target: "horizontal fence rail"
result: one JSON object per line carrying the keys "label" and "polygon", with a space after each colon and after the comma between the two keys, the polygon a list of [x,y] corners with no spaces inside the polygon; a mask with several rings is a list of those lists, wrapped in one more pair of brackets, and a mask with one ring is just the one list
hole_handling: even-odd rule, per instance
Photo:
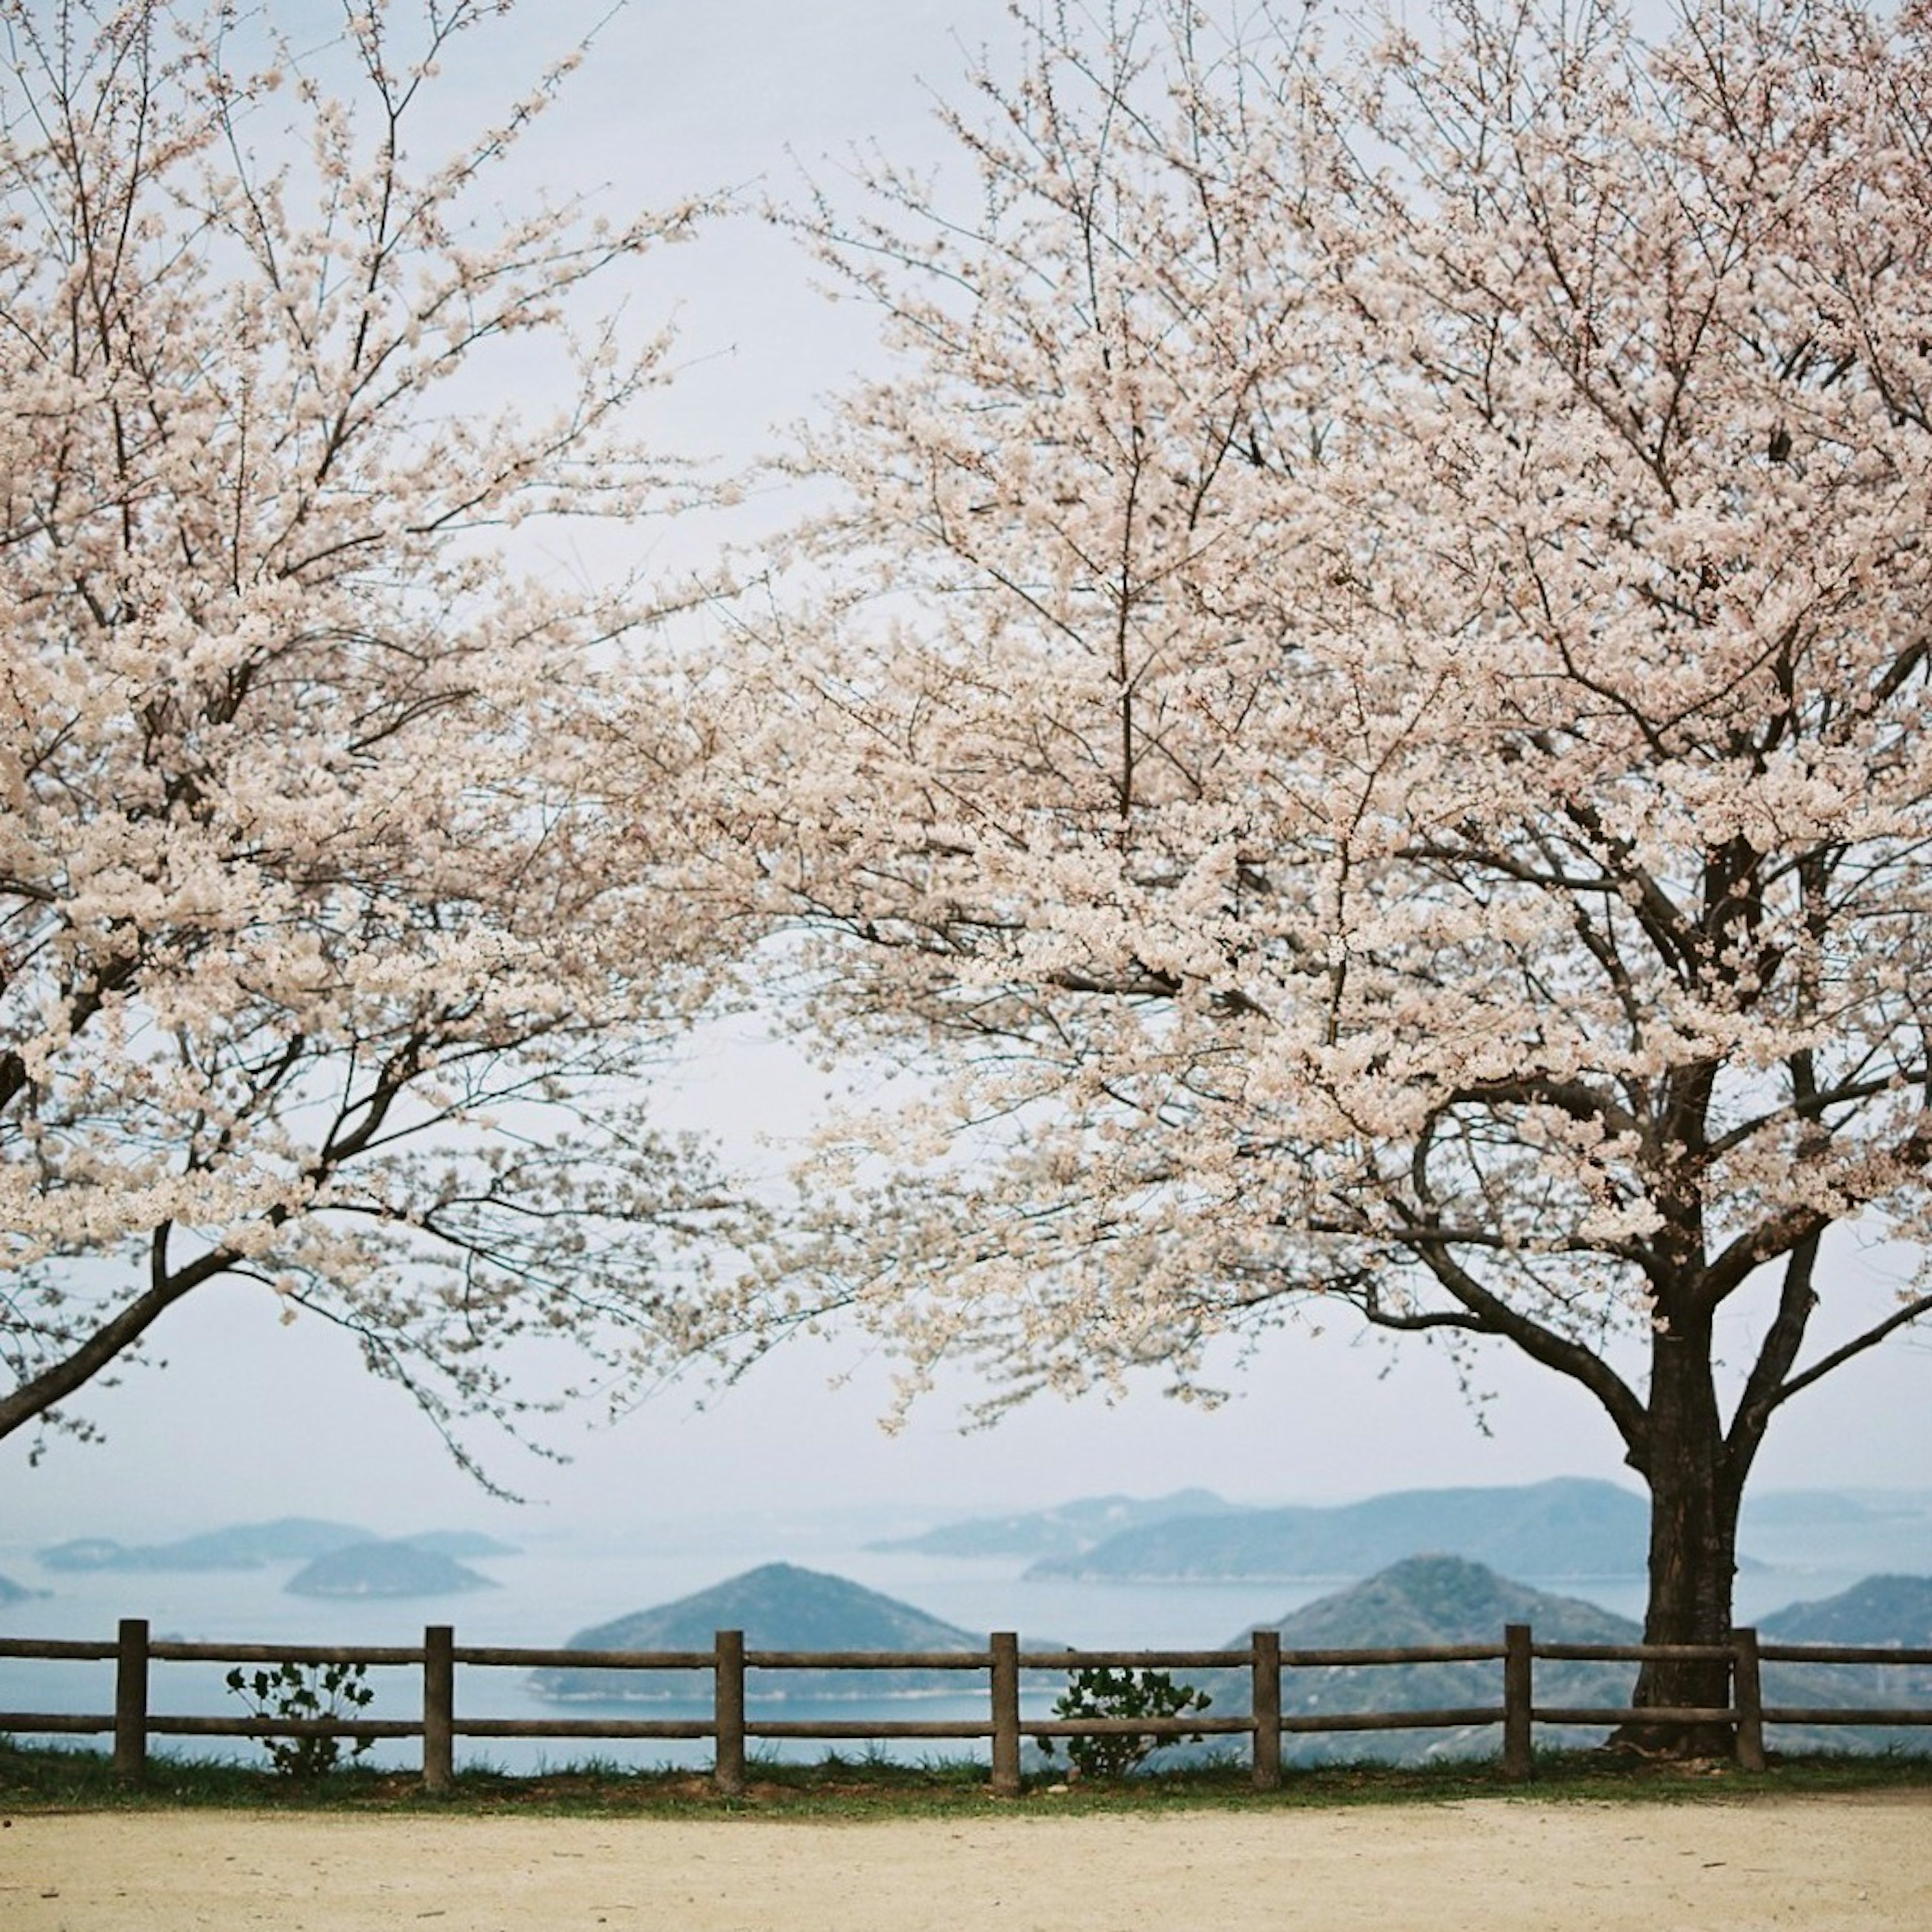
{"label": "horizontal fence rail", "polygon": [[[1932,1650],[1760,1642],[1754,1630],[1738,1630],[1723,1646],[1537,1642],[1529,1625],[1508,1625],[1501,1642],[1373,1648],[1282,1648],[1277,1631],[1260,1629],[1240,1650],[1022,1650],[1016,1634],[992,1633],[984,1651],[929,1652],[747,1650],[742,1632],[719,1631],[708,1651],[639,1652],[458,1645],[452,1626],[428,1626],[420,1646],[356,1646],[190,1642],[152,1640],[146,1620],[125,1619],[112,1642],[0,1638],[0,1658],[116,1663],[115,1710],[101,1714],[0,1712],[0,1734],[112,1735],[115,1770],[131,1784],[144,1777],[151,1738],[420,1739],[424,1788],[445,1790],[453,1782],[455,1739],[712,1740],[716,1786],[728,1795],[744,1790],[748,1743],[764,1739],[974,1741],[990,1744],[992,1790],[1004,1796],[1019,1792],[1023,1741],[1125,1736],[1160,1740],[1244,1736],[1251,1738],[1253,1783],[1260,1789],[1280,1784],[1284,1736],[1500,1726],[1502,1768],[1512,1777],[1531,1776],[1534,1726],[1724,1726],[1744,1768],[1762,1768],[1766,1725],[1932,1726],[1932,1709],[1766,1705],[1760,1675],[1763,1662],[1865,1666],[1932,1666]],[[421,1671],[421,1714],[411,1718],[170,1715],[150,1708],[152,1665],[170,1663],[409,1667]],[[457,1666],[707,1673],[712,1681],[710,1718],[505,1719],[456,1714],[454,1677]],[[754,1718],[748,1714],[747,1674],[796,1671],[980,1672],[988,1684],[987,1716],[964,1720]],[[1241,1715],[1027,1718],[1020,1708],[1022,1676],[1096,1669],[1246,1672],[1250,1708]],[[1283,1676],[1299,1670],[1500,1663],[1498,1702],[1466,1707],[1348,1712],[1285,1712]],[[1726,1666],[1731,1694],[1721,1706],[1582,1706],[1538,1705],[1533,1694],[1537,1661],[1628,1663],[1703,1661]]]}

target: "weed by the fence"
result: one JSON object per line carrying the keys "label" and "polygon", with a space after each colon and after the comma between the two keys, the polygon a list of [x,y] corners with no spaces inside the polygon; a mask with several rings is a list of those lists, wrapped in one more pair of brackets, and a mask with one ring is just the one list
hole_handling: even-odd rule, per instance
{"label": "weed by the fence", "polygon": [[[240,1698],[255,1718],[304,1724],[321,1720],[340,1720],[368,1708],[375,1694],[366,1682],[367,1665],[359,1662],[306,1665],[285,1660],[272,1670],[230,1670],[225,1681],[230,1691]],[[323,1776],[338,1768],[346,1742],[352,1757],[358,1757],[370,1748],[370,1738],[299,1732],[260,1739],[277,1773],[304,1782]]]}
{"label": "weed by the fence", "polygon": [[[1056,1718],[1168,1719],[1205,1712],[1211,1704],[1210,1696],[1190,1684],[1179,1684],[1165,1670],[1094,1666],[1074,1670],[1052,1709]],[[1042,1753],[1050,1760],[1061,1742],[1074,1770],[1084,1778],[1122,1778],[1143,1764],[1164,1742],[1201,1743],[1201,1736],[1168,1739],[1156,1735],[1115,1732],[1057,1739],[1046,1736],[1038,1740]]]}

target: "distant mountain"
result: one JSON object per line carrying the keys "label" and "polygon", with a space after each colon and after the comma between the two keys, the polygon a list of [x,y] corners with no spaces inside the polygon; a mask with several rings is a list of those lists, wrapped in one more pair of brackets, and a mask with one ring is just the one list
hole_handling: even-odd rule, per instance
{"label": "distant mountain", "polygon": [[502,1557],[520,1554],[517,1547],[477,1531],[436,1530],[413,1534],[393,1540],[457,1559]]}
{"label": "distant mountain", "polygon": [[1634,1643],[1641,1639],[1638,1623],[1578,1598],[1543,1592],[1501,1575],[1486,1565],[1449,1556],[1420,1556],[1405,1559],[1343,1591],[1313,1600],[1287,1614],[1276,1624],[1284,1648],[1387,1648],[1500,1641],[1506,1624],[1529,1624],[1540,1640],[1570,1643]]}
{"label": "distant mountain", "polygon": [[[565,1647],[572,1650],[709,1651],[719,1630],[742,1630],[748,1650],[964,1652],[983,1649],[985,1640],[896,1600],[834,1576],[780,1563],[765,1565],[688,1597],[578,1632]],[[565,1666],[533,1672],[532,1685],[544,1696],[570,1701],[686,1701],[711,1696],[709,1672],[639,1672]],[[757,1700],[805,1701],[958,1691],[976,1681],[962,1672],[907,1671],[886,1680],[874,1672],[790,1671],[754,1681]]]}
{"label": "distant mountain", "polygon": [[265,1523],[235,1526],[162,1545],[124,1546],[110,1539],[92,1538],[70,1541],[38,1552],[40,1563],[52,1570],[188,1570],[258,1568],[271,1562],[311,1558],[372,1538],[372,1532],[342,1523],[302,1518],[286,1518]]}
{"label": "distant mountain", "polygon": [[1856,1576],[1868,1571],[1932,1572],[1932,1494],[1924,1492],[1808,1490],[1746,1493],[1740,1516],[1739,1540],[1760,1561],[1777,1568]]}
{"label": "distant mountain", "polygon": [[1642,1575],[1647,1563],[1648,1507],[1639,1496],[1606,1482],[1560,1478],[1531,1486],[1394,1492],[1348,1505],[1234,1511],[1210,1517],[1181,1516],[1127,1530],[1078,1555],[1042,1559],[1027,1574],[1106,1580],[1183,1579],[1299,1579],[1360,1576],[1421,1551],[1454,1555],[1514,1574],[1548,1579]]}
{"label": "distant mountain", "polygon": [[[1538,1642],[1627,1644],[1640,1640],[1639,1625],[1581,1599],[1539,1592],[1462,1558],[1429,1556],[1402,1561],[1354,1586],[1301,1606],[1277,1624],[1284,1652],[1499,1642],[1506,1624],[1529,1624]],[[1283,1670],[1283,1715],[1500,1706],[1501,1664],[1488,1662],[1405,1666],[1292,1666]],[[1761,1621],[1764,1640],[1932,1648],[1932,1577],[1870,1577],[1838,1598],[1791,1606]],[[1766,1704],[1810,1708],[1932,1708],[1932,1669],[1767,1663],[1762,1671]],[[1284,1760],[1301,1763],[1367,1760],[1406,1762],[1493,1754],[1501,1748],[1499,1728],[1492,1725],[1444,1730],[1292,1734],[1284,1738]],[[1534,1672],[1538,1704],[1613,1708],[1628,1703],[1636,1666],[1621,1664],[1538,1660]],[[1774,1750],[1925,1750],[1932,1732],[1916,1727],[1772,1725],[1768,1739]],[[1180,1673],[1212,1695],[1217,1710],[1246,1709],[1250,1692],[1244,1673]],[[1601,1740],[1603,1731],[1538,1727],[1538,1742],[1581,1748]],[[1250,1635],[1245,1630],[1228,1640],[1228,1648],[1244,1647]]]}
{"label": "distant mountain", "polygon": [[1932,1577],[1887,1574],[1866,1577],[1848,1591],[1828,1599],[1796,1603],[1760,1621],[1760,1636],[1785,1642],[1922,1648],[1932,1647]]}
{"label": "distant mountain", "polygon": [[1234,1508],[1205,1489],[1189,1489],[1157,1498],[1143,1499],[1117,1495],[1078,1499],[1048,1510],[954,1522],[915,1535],[877,1541],[867,1546],[875,1550],[964,1558],[1012,1556],[1042,1557],[1073,1556],[1121,1532],[1178,1517],[1208,1517]]}
{"label": "distant mountain", "polygon": [[[1528,1623],[1539,1640],[1580,1643],[1633,1644],[1641,1636],[1636,1624],[1577,1598],[1541,1592],[1500,1576],[1484,1565],[1446,1556],[1406,1558],[1347,1589],[1302,1606],[1276,1624],[1284,1652],[1501,1642],[1506,1624]],[[1502,1666],[1499,1661],[1414,1665],[1299,1666],[1283,1670],[1283,1715],[1502,1706]],[[1293,1734],[1284,1738],[1284,1759],[1300,1763],[1369,1760],[1408,1762],[1494,1754],[1501,1748],[1499,1724],[1454,1730]],[[1628,1702],[1636,1667],[1616,1664],[1539,1663],[1535,1671],[1538,1702],[1611,1706]],[[1250,1690],[1244,1676],[1204,1673],[1198,1680],[1221,1710],[1246,1709]],[[1538,1739],[1578,1746],[1603,1735],[1568,1730]],[[1229,1648],[1245,1646],[1250,1632],[1229,1639]]]}
{"label": "distant mountain", "polygon": [[412,1542],[366,1541],[328,1552],[310,1562],[284,1586],[290,1593],[325,1598],[434,1596],[496,1587],[493,1581],[443,1554]]}
{"label": "distant mountain", "polygon": [[[1890,1574],[1868,1576],[1832,1598],[1793,1604],[1759,1620],[1759,1634],[1766,1643],[1836,1645],[1905,1649],[1932,1648],[1932,1577]],[[1767,1660],[1762,1666],[1762,1694],[1767,1706],[1816,1708],[1932,1708],[1932,1668],[1918,1665],[1845,1666]],[[1932,1727],[1777,1725],[1770,1729],[1772,1743],[1790,1749],[1871,1751],[1932,1750]]]}
{"label": "distant mountain", "polygon": [[41,1594],[28,1589],[4,1576],[0,1576],[0,1604],[8,1604],[25,1600]]}

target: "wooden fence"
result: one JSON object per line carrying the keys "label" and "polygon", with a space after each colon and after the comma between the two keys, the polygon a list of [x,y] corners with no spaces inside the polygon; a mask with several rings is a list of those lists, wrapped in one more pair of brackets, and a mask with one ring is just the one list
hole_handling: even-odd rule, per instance
{"label": "wooden fence", "polygon": [[[740,1631],[718,1631],[710,1651],[656,1653],[458,1646],[451,1626],[429,1626],[419,1647],[347,1647],[194,1643],[152,1640],[146,1620],[126,1619],[113,1642],[0,1638],[0,1658],[115,1661],[116,1706],[111,1715],[0,1712],[0,1734],[112,1734],[115,1770],[130,1784],[142,1778],[154,1737],[421,1738],[424,1786],[440,1792],[452,1783],[455,1739],[714,1740],[716,1786],[728,1795],[743,1790],[748,1742],[766,1739],[989,1741],[992,1790],[1001,1796],[1020,1791],[1022,1740],[1123,1735],[1148,1737],[1247,1736],[1256,1787],[1279,1786],[1285,1735],[1501,1726],[1502,1768],[1516,1778],[1532,1775],[1533,1726],[1614,1726],[1639,1716],[1646,1724],[1730,1727],[1743,1767],[1762,1768],[1766,1725],[1932,1726],[1932,1709],[1767,1706],[1761,1696],[1760,1664],[1766,1661],[1871,1666],[1932,1665],[1932,1651],[1760,1643],[1754,1630],[1739,1630],[1721,1647],[1536,1642],[1529,1625],[1508,1625],[1500,1643],[1409,1648],[1283,1650],[1277,1631],[1258,1630],[1245,1649],[1202,1651],[1022,1651],[1014,1633],[993,1633],[983,1652],[822,1652],[747,1650]],[[175,1661],[244,1665],[405,1666],[421,1670],[421,1717],[411,1719],[167,1715],[150,1707],[152,1664]],[[709,1718],[504,1719],[457,1714],[457,1666],[710,1673],[713,1694]],[[747,1713],[747,1672],[981,1672],[989,1695],[986,1718],[962,1720],[751,1718]],[[1022,1674],[1097,1668],[1248,1672],[1250,1709],[1241,1715],[1054,1719],[1022,1715]],[[1283,1711],[1282,1673],[1300,1669],[1474,1663],[1501,1664],[1500,1702],[1464,1708],[1322,1713]],[[1538,1660],[1631,1663],[1674,1659],[1725,1662],[1732,1695],[1725,1707],[1646,1708],[1538,1706],[1533,1692]]]}

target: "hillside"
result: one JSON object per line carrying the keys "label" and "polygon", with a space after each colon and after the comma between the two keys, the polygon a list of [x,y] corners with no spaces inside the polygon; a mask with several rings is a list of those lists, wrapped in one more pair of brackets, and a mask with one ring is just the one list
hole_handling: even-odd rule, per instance
{"label": "hillside", "polygon": [[[1418,1557],[1396,1564],[1354,1586],[1304,1605],[1277,1624],[1284,1651],[1410,1647],[1499,1641],[1506,1624],[1528,1623],[1539,1642],[1622,1644],[1639,1641],[1639,1625],[1583,1600],[1538,1591],[1458,1558]],[[1500,1705],[1500,1662],[1405,1666],[1312,1666],[1284,1670],[1284,1715]],[[1762,1620],[1763,1640],[1932,1648],[1932,1578],[1870,1577],[1836,1598],[1792,1606]],[[1932,1708],[1932,1668],[1840,1666],[1766,1661],[1762,1672],[1766,1704],[1811,1708]],[[1304,1735],[1284,1739],[1284,1760],[1301,1763],[1366,1760],[1409,1762],[1444,1756],[1490,1755],[1500,1748],[1500,1730],[1494,1725],[1450,1730]],[[1611,1663],[1540,1661],[1534,1668],[1537,1703],[1612,1707],[1628,1701],[1636,1666]],[[1774,1750],[1871,1750],[1932,1749],[1932,1730],[1912,1727],[1772,1725],[1768,1740]],[[1248,1684],[1238,1672],[1196,1676],[1221,1709],[1246,1708]],[[1568,1726],[1538,1731],[1538,1743],[1575,1748],[1598,1742],[1604,1733]],[[1230,1648],[1246,1644],[1246,1630],[1228,1639]]]}
{"label": "hillside", "polygon": [[1642,1575],[1646,1564],[1648,1508],[1640,1496],[1606,1482],[1560,1478],[1530,1486],[1396,1492],[1335,1507],[1302,1506],[1177,1518],[1130,1528],[1080,1554],[1042,1559],[1028,1574],[1106,1580],[1345,1578],[1364,1576],[1421,1551],[1450,1554],[1514,1574],[1547,1580]]}
{"label": "hillside", "polygon": [[1190,1489],[1156,1498],[1136,1498],[1119,1495],[1078,1499],[1051,1509],[997,1516],[970,1519],[944,1525],[917,1534],[879,1540],[867,1546],[877,1550],[964,1558],[1013,1556],[1038,1558],[1075,1556],[1124,1532],[1180,1517],[1205,1517],[1229,1512],[1235,1507],[1205,1490]]}
{"label": "hillside", "polygon": [[[741,1629],[748,1650],[964,1652],[981,1650],[986,1640],[900,1601],[836,1576],[780,1563],[765,1565],[688,1597],[579,1631],[564,1646],[572,1650],[709,1651],[719,1630]],[[822,1700],[970,1691],[984,1679],[952,1672],[908,1671],[887,1679],[874,1672],[786,1672],[781,1677],[754,1678],[754,1696],[760,1701]],[[709,1672],[640,1672],[562,1666],[535,1671],[530,1682],[542,1696],[568,1701],[662,1702],[710,1698]]]}
{"label": "hillside", "polygon": [[1836,1598],[1793,1604],[1760,1621],[1760,1636],[1786,1642],[1932,1648],[1932,1577],[1887,1574],[1868,1576]]}
{"label": "hillside", "polygon": [[328,1552],[310,1562],[284,1586],[290,1593],[320,1598],[398,1598],[440,1595],[496,1587],[493,1580],[441,1553],[414,1543],[366,1541]]}
{"label": "hillside", "polygon": [[[1500,1645],[1506,1624],[1528,1623],[1540,1641],[1634,1643],[1641,1634],[1637,1624],[1580,1599],[1543,1592],[1503,1577],[1485,1566],[1449,1556],[1420,1556],[1400,1562],[1352,1587],[1301,1606],[1276,1624],[1284,1651],[1410,1647],[1482,1642]],[[1283,1715],[1501,1706],[1503,1669],[1499,1661],[1402,1666],[1315,1666],[1284,1670]],[[1284,1740],[1284,1760],[1299,1764],[1366,1759],[1411,1763],[1440,1757],[1491,1755],[1501,1748],[1499,1724],[1454,1730],[1292,1736]],[[1608,1706],[1628,1701],[1636,1666],[1611,1664],[1545,1663],[1537,1666],[1536,1694],[1538,1702]],[[1246,1708],[1249,1686],[1237,1675],[1202,1676],[1220,1709]],[[1588,1744],[1603,1735],[1569,1730],[1538,1736],[1538,1743]],[[1232,1648],[1247,1644],[1248,1631],[1228,1640]]]}
{"label": "hillside", "polygon": [[[1841,1645],[1906,1649],[1932,1648],[1932,1576],[1891,1575],[1870,1576],[1834,1598],[1793,1604],[1760,1620],[1760,1640],[1770,1643]],[[1932,1668],[1923,1666],[1846,1666],[1767,1660],[1762,1666],[1763,1693],[1766,1705],[1802,1708],[1880,1708],[1888,1705],[1932,1709]],[[1848,1727],[1776,1726],[1771,1732],[1772,1744],[1808,1749],[1932,1750],[1932,1728],[1898,1726]]]}

